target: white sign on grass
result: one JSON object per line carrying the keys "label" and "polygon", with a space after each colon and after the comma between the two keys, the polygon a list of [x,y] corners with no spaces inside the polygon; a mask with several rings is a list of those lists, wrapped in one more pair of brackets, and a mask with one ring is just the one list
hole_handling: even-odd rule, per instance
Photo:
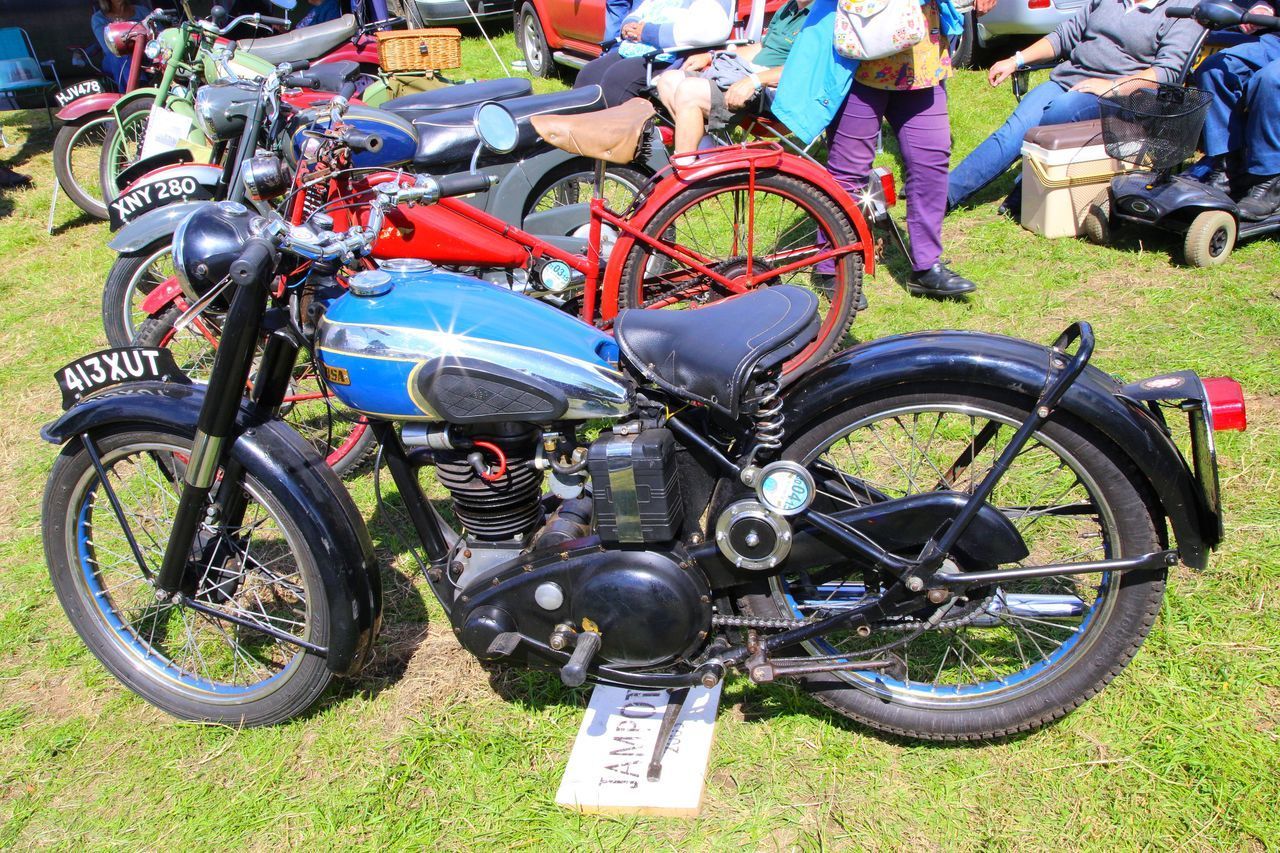
{"label": "white sign on grass", "polygon": [[693,816],[700,810],[721,686],[691,689],[662,760],[661,779],[651,783],[646,776],[669,697],[668,691],[647,691],[605,686],[595,687],[556,799],[559,804],[589,812],[628,813]]}

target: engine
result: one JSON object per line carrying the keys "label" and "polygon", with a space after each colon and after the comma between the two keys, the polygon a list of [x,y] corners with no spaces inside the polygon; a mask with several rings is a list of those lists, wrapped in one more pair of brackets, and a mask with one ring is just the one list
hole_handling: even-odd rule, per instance
{"label": "engine", "polygon": [[[465,645],[481,659],[548,657],[545,650],[570,648],[581,631],[598,632],[601,644],[595,662],[625,668],[658,666],[692,655],[709,635],[711,615],[710,590],[704,575],[687,560],[677,540],[684,515],[673,436],[668,430],[631,425],[603,434],[576,454],[561,455],[554,436],[508,429],[501,436],[476,428],[469,440],[453,435],[454,449],[436,454],[437,476],[450,493],[454,512],[467,534],[450,569],[457,591],[454,619]],[[554,498],[541,497],[544,470],[550,470]]]}

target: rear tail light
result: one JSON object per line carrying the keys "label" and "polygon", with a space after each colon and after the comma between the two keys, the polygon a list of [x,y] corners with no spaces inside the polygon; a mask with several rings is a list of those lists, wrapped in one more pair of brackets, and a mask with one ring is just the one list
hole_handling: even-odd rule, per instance
{"label": "rear tail light", "polygon": [[1210,411],[1212,424],[1215,431],[1244,431],[1247,427],[1247,417],[1245,403],[1241,384],[1229,377],[1213,377],[1202,379],[1206,395],[1206,403]]}
{"label": "rear tail light", "polygon": [[1046,9],[1051,7],[1051,0],[1028,0],[1028,9]]}
{"label": "rear tail light", "polygon": [[896,185],[893,173],[886,169],[878,169],[879,178],[886,206],[893,207],[896,203]]}

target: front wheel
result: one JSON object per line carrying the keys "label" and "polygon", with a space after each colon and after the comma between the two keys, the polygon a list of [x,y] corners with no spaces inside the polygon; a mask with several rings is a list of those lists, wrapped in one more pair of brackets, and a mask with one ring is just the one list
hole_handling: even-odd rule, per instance
{"label": "front wheel", "polygon": [[1211,267],[1221,265],[1233,250],[1236,241],[1238,230],[1236,219],[1230,212],[1218,210],[1202,212],[1194,219],[1186,234],[1184,244],[1184,254],[1187,264],[1197,267]]}
{"label": "front wheel", "polygon": [[[870,248],[861,244],[855,228],[836,202],[817,185],[775,172],[756,173],[753,190],[746,170],[699,181],[675,196],[652,217],[642,232],[661,245],[655,246],[636,240],[625,258],[620,282],[619,308],[690,309],[762,286],[789,284],[812,290],[819,300],[820,327],[816,340],[783,365],[783,383],[793,380],[841,346],[855,316],[862,285],[863,255]],[[729,281],[728,285],[699,271],[686,257],[699,259],[699,264]],[[816,260],[832,248],[849,250],[835,258]],[[681,254],[674,256],[660,246],[670,246]]]}
{"label": "front wheel", "polygon": [[[91,651],[116,678],[151,703],[181,719],[245,726],[274,724],[301,713],[319,697],[332,677],[322,657],[281,639],[281,635],[321,647],[328,646],[329,603],[319,570],[324,544],[307,541],[295,519],[304,518],[308,509],[249,453],[237,453],[236,460],[245,470],[239,496],[244,508],[234,520],[206,520],[197,535],[191,557],[192,589],[186,594],[225,619],[176,601],[158,599],[151,579],[159,569],[181,491],[182,473],[192,450],[192,435],[158,426],[120,426],[93,436],[105,473],[141,550],[145,566],[140,568],[84,444],[73,440],[56,460],[44,494],[42,529],[47,563],[57,596],[72,625]],[[252,626],[269,626],[274,637]]]}
{"label": "front wheel", "polygon": [[[1013,580],[977,588],[936,605],[921,597],[919,610],[889,622],[873,624],[869,633],[835,632],[803,646],[804,653],[831,661],[846,656],[890,658],[890,667],[816,675],[805,682],[819,700],[845,716],[889,733],[922,739],[959,741],[1002,737],[1036,728],[1064,716],[1101,690],[1134,656],[1157,616],[1163,595],[1166,572],[1159,570]],[[888,390],[858,402],[800,433],[783,454],[813,471],[825,512],[839,511],[860,494],[881,500],[938,490],[973,491],[1026,417],[1034,402],[996,389],[962,383],[939,383]],[[1067,415],[1057,414],[1032,437],[987,500],[1017,528],[1030,553],[1026,566],[1127,558],[1160,550],[1149,491],[1130,460],[1103,436]],[[803,619],[864,603],[878,595],[885,579],[872,572],[852,573],[833,566],[777,575],[762,592],[742,599],[742,608],[755,617]],[[949,570],[1008,569],[1020,564],[973,567],[958,553],[947,559]],[[915,557],[920,549],[903,548],[904,556]]]}
{"label": "front wheel", "polygon": [[153,290],[174,276],[171,238],[156,240],[136,253],[119,256],[110,269],[104,287],[102,303],[102,321],[108,342],[114,347],[131,346],[147,314],[143,307],[144,300]]}
{"label": "front wheel", "polygon": [[109,114],[101,114],[82,123],[63,125],[55,138],[53,149],[54,169],[59,186],[72,202],[88,215],[97,219],[107,219],[108,213],[101,186],[99,168],[105,140],[115,121]]}

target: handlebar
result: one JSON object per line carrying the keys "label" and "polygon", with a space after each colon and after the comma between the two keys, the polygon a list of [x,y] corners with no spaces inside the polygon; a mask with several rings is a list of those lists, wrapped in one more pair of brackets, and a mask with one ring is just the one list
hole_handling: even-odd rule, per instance
{"label": "handlebar", "polygon": [[240,255],[231,265],[229,269],[230,278],[236,285],[242,285],[263,279],[273,273],[278,259],[276,249],[272,241],[262,237],[252,237],[246,243]]}
{"label": "handlebar", "polygon": [[451,197],[467,195],[486,191],[498,182],[495,176],[478,173],[472,174],[468,173],[445,176],[437,179],[425,178],[435,183],[438,197]]}
{"label": "handlebar", "polygon": [[1223,29],[1244,24],[1248,24],[1266,30],[1280,30],[1280,17],[1246,12],[1227,0],[1206,0],[1193,7],[1178,7],[1167,9],[1166,14],[1169,18],[1184,19],[1191,18],[1207,29]]}

